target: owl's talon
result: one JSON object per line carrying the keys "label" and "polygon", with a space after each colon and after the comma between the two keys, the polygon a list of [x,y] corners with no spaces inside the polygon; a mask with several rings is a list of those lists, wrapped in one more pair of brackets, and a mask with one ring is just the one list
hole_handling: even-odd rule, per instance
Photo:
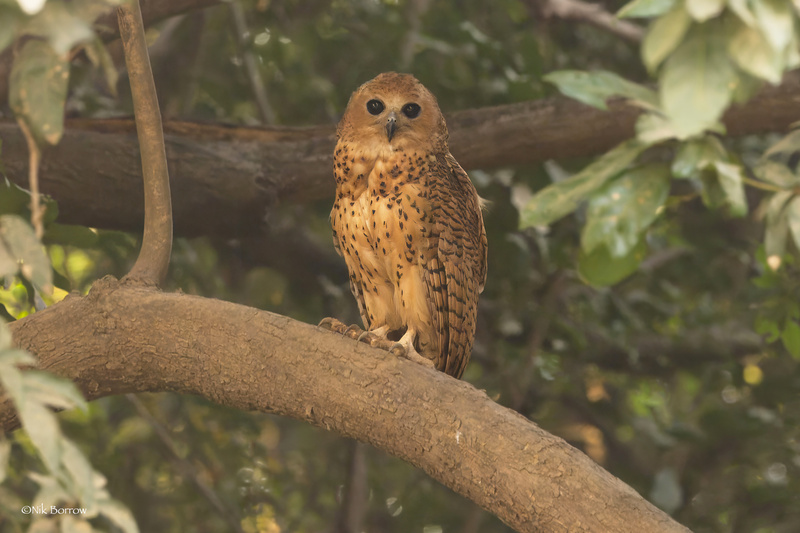
{"label": "owl's talon", "polygon": [[364,331],[357,339],[360,343],[361,342],[372,345],[372,341],[374,340],[374,335],[372,332],[368,331]]}
{"label": "owl's talon", "polygon": [[326,329],[330,331],[342,334],[344,333],[347,327],[346,325],[337,319],[332,317],[326,317],[319,322],[318,327]]}
{"label": "owl's talon", "polygon": [[406,357],[407,353],[406,346],[398,342],[394,343],[388,351],[393,355],[397,357]]}
{"label": "owl's talon", "polygon": [[346,328],[343,332],[344,335],[353,339],[357,339],[365,332],[358,325],[352,324]]}

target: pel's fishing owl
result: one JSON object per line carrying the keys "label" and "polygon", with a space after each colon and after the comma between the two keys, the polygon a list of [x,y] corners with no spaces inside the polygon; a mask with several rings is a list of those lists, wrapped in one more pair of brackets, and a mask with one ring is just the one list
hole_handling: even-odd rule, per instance
{"label": "pel's fishing owl", "polygon": [[434,96],[412,75],[388,72],[380,75],[355,90],[338,127],[334,161],[336,196],[331,215],[334,244],[347,263],[351,286],[365,327],[377,338],[397,340],[405,349],[408,357],[460,378],[470,357],[475,332],[478,296],[485,284],[487,244],[479,197],[467,174],[449,152],[447,126]]}

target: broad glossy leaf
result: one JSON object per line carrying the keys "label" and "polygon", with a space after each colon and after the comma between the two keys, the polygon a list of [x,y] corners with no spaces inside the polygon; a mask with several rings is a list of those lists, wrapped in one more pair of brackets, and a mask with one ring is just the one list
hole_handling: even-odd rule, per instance
{"label": "broad glossy leaf", "polygon": [[796,359],[800,359],[800,325],[794,320],[790,318],[787,321],[781,335],[781,339],[784,346],[791,355]]}
{"label": "broad glossy leaf", "polygon": [[545,80],[555,84],[563,94],[599,109],[607,110],[606,99],[615,96],[621,96],[632,100],[642,106],[653,109],[658,107],[658,101],[656,93],[650,89],[627,80],[611,72],[605,71],[595,71],[591,72],[579,71],[557,71],[544,76]]}
{"label": "broad glossy leaf", "polygon": [[619,145],[595,161],[580,172],[565,180],[553,184],[538,192],[528,203],[520,214],[520,224],[521,228],[548,224],[574,211],[580,203],[611,178],[626,168],[647,146],[635,140],[629,140]]}
{"label": "broad glossy leaf", "polygon": [[665,58],[674,51],[685,35],[691,23],[691,19],[684,7],[680,5],[654,21],[651,25],[643,41],[641,49],[642,60],[650,72],[654,72]]}
{"label": "broad glossy leaf", "polygon": [[719,182],[726,196],[726,203],[732,216],[743,216],[747,214],[747,204],[745,196],[743,181],[743,177],[744,169],[739,165],[716,160],[713,167],[716,169]]}
{"label": "broad glossy leaf", "polygon": [[685,3],[687,10],[693,19],[699,22],[703,22],[720,14],[725,5],[725,0],[690,0]]}
{"label": "broad glossy leaf", "polygon": [[52,287],[52,273],[49,260],[42,246],[29,224],[19,217],[14,215],[1,215],[0,220],[0,238],[5,244],[12,256],[20,265],[20,269],[23,275],[43,290],[50,291]]}
{"label": "broad glossy leaf", "polygon": [[782,52],[791,41],[793,32],[793,17],[792,8],[786,0],[760,0],[757,2],[753,2],[752,7],[758,24],[763,31],[765,36],[775,51]]}
{"label": "broad glossy leaf", "polygon": [[582,249],[579,255],[578,273],[582,280],[595,287],[603,287],[612,285],[625,278],[636,271],[646,255],[647,249],[645,242],[641,240],[628,255],[617,258],[613,257],[605,246],[598,247],[590,253],[586,253]]}
{"label": "broad glossy leaf", "polygon": [[705,24],[690,32],[689,38],[681,44],[666,62],[660,76],[662,109],[670,120],[680,138],[687,138],[717,126],[722,113],[731,101],[733,87],[737,79],[737,74],[728,57],[722,37],[722,26],[713,22]]}
{"label": "broad glossy leaf", "polygon": [[754,174],[761,180],[778,186],[784,188],[794,187],[800,185],[800,177],[796,176],[786,165],[778,162],[767,159],[762,159],[754,168]]}
{"label": "broad glossy leaf", "polygon": [[779,83],[782,77],[784,65],[783,54],[774,50],[764,35],[761,30],[741,24],[729,42],[728,48],[730,55],[741,69],[757,77],[775,84]]}
{"label": "broad glossy leaf", "polygon": [[652,224],[669,193],[670,183],[670,171],[664,164],[652,164],[629,170],[606,185],[591,198],[587,212],[587,220],[582,233],[582,248],[587,252],[591,252],[599,246],[605,246],[614,257],[622,257],[628,254],[641,239],[641,234]]}
{"label": "broad glossy leaf", "polygon": [[677,0],[633,0],[624,6],[617,12],[617,16],[621,18],[630,17],[652,17],[660,15],[670,10],[675,4]]}
{"label": "broad glossy leaf", "polygon": [[47,142],[51,144],[57,144],[63,132],[64,110],[69,74],[69,63],[66,56],[59,56],[45,41],[29,40],[23,47],[19,55],[15,60],[10,77],[9,102],[16,115],[24,120],[39,143]]}

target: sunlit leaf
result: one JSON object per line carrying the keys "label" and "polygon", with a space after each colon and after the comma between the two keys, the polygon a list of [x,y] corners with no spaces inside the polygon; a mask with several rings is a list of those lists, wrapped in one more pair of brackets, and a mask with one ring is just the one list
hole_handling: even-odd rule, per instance
{"label": "sunlit leaf", "polygon": [[747,206],[744,189],[743,180],[743,175],[744,169],[739,165],[720,161],[716,161],[713,166],[716,169],[719,182],[726,196],[726,203],[732,216],[744,216],[747,212]]}
{"label": "sunlit leaf", "polygon": [[20,270],[24,276],[46,292],[50,291],[52,287],[52,272],[49,261],[32,228],[24,220],[14,215],[1,215],[0,220],[0,238],[5,244],[12,256],[20,265]]}
{"label": "sunlit leaf", "polygon": [[796,196],[788,202],[786,206],[787,221],[793,239],[798,250],[800,250],[800,196]]}
{"label": "sunlit leaf", "polygon": [[576,209],[579,204],[611,178],[626,168],[647,146],[635,140],[629,140],[616,147],[578,173],[568,179],[552,184],[536,194],[527,204],[521,214],[520,222],[521,228],[548,224],[568,214]]}
{"label": "sunlit leaf", "polygon": [[760,0],[757,2],[752,2],[752,8],[759,26],[763,31],[765,36],[775,51],[782,52],[792,40],[793,28],[793,17],[792,8],[786,0]]}
{"label": "sunlit leaf", "polygon": [[686,9],[693,19],[699,22],[703,22],[720,14],[725,4],[725,0],[691,0],[686,2]]}
{"label": "sunlit leaf", "polygon": [[765,251],[768,263],[772,257],[777,257],[779,261],[785,251],[786,240],[789,229],[788,226],[788,215],[785,209],[786,204],[793,195],[793,191],[782,191],[773,195],[768,204],[766,220],[765,241]]}
{"label": "sunlit leaf", "polygon": [[800,129],[795,129],[785,136],[777,143],[768,149],[763,156],[765,158],[778,154],[789,153],[789,154],[800,151]]}
{"label": "sunlit leaf", "polygon": [[613,257],[606,247],[600,246],[594,249],[591,253],[587,253],[582,250],[579,255],[578,274],[586,283],[596,287],[610,286],[625,278],[637,270],[647,252],[645,241],[640,241],[631,251],[628,255],[621,257]]}
{"label": "sunlit leaf", "polygon": [[730,55],[741,69],[757,77],[775,84],[779,83],[782,77],[784,65],[783,60],[783,54],[774,50],[764,35],[760,30],[741,24],[729,42],[728,48]]}
{"label": "sunlit leaf", "polygon": [[628,17],[651,17],[660,15],[670,10],[675,4],[677,0],[633,0],[625,5],[617,12],[617,16],[621,18]]}
{"label": "sunlit leaf", "polygon": [[654,221],[660,208],[668,196],[670,185],[670,172],[664,164],[651,164],[632,169],[610,182],[591,198],[587,212],[587,220],[582,233],[582,247],[587,252],[592,252],[597,246],[605,246],[614,257],[625,257],[641,239],[641,235]]}
{"label": "sunlit leaf", "polygon": [[117,85],[119,76],[119,72],[114,64],[112,59],[107,50],[105,45],[99,38],[95,38],[83,48],[95,67],[102,69],[105,79],[109,89],[113,95],[117,95]]}
{"label": "sunlit leaf", "polygon": [[636,127],[637,139],[641,142],[647,144],[654,144],[677,137],[675,131],[667,118],[658,113],[653,112],[651,113],[644,113],[637,118]]}
{"label": "sunlit leaf", "polygon": [[138,533],[139,529],[130,511],[116,500],[109,499],[107,500],[98,500],[97,505],[100,513],[119,528],[125,533]]}
{"label": "sunlit leaf", "polygon": [[778,186],[784,188],[788,188],[796,186],[800,184],[800,178],[796,175],[784,164],[767,159],[759,162],[753,169],[755,175],[761,180]]}
{"label": "sunlit leaf", "polygon": [[719,161],[723,161],[727,156],[725,149],[722,145],[719,140],[712,136],[703,136],[703,137],[685,142],[681,144],[672,163],[671,168],[672,173],[677,177],[684,178],[689,178],[694,176],[701,170]]}
{"label": "sunlit leaf", "polygon": [[560,91],[565,95],[600,109],[607,109],[606,100],[611,97],[618,96],[627,98],[645,107],[652,108],[658,108],[658,101],[656,93],[650,89],[627,80],[614,73],[606,71],[587,72],[583,71],[557,71],[544,76],[545,80],[557,85]]}
{"label": "sunlit leaf", "polygon": [[92,465],[74,443],[67,439],[62,439],[61,443],[62,449],[62,463],[65,469],[69,474],[71,488],[71,492],[77,495],[82,507],[86,508],[88,512],[95,513],[96,500]]}
{"label": "sunlit leaf", "polygon": [[22,30],[26,34],[36,35],[48,39],[50,44],[57,55],[64,55],[76,45],[94,38],[94,33],[91,28],[91,21],[83,20],[72,13],[71,3],[51,1],[46,3],[44,9],[27,21]]}
{"label": "sunlit leaf", "polygon": [[66,409],[77,407],[85,410],[87,405],[85,400],[75,384],[67,379],[45,371],[30,370],[26,372],[23,377],[27,397],[34,398],[40,402],[55,408]]}
{"label": "sunlit leaf", "polygon": [[685,35],[691,23],[691,19],[683,6],[680,5],[671,11],[655,20],[651,25],[643,41],[641,48],[642,60],[649,71],[653,72],[669,54],[673,52]]}
{"label": "sunlit leaf", "polygon": [[60,469],[62,449],[61,444],[61,433],[54,413],[36,401],[25,400],[21,405],[17,404],[18,412],[23,426],[47,468],[53,473],[58,473]]}
{"label": "sunlit leaf", "polygon": [[47,142],[51,144],[57,144],[63,133],[64,110],[69,74],[69,63],[67,57],[58,55],[46,42],[37,40],[28,40],[15,60],[10,77],[9,102],[16,115],[24,120],[39,143]]}
{"label": "sunlit leaf", "polygon": [[95,531],[92,527],[90,523],[82,518],[77,518],[70,515],[65,515],[60,517],[61,523],[61,533],[92,533]]}
{"label": "sunlit leaf", "polygon": [[670,120],[680,138],[688,138],[715,126],[731,100],[733,88],[737,78],[736,72],[728,57],[722,37],[722,27],[708,22],[696,31],[691,31],[688,39],[682,43],[666,62],[660,76],[662,109]]}

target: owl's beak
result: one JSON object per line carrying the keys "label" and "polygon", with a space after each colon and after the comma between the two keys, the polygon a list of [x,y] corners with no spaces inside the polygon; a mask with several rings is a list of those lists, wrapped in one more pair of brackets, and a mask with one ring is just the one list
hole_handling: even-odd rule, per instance
{"label": "owl's beak", "polygon": [[397,116],[395,112],[390,112],[388,116],[385,128],[388,140],[391,141],[396,129],[397,122]]}

